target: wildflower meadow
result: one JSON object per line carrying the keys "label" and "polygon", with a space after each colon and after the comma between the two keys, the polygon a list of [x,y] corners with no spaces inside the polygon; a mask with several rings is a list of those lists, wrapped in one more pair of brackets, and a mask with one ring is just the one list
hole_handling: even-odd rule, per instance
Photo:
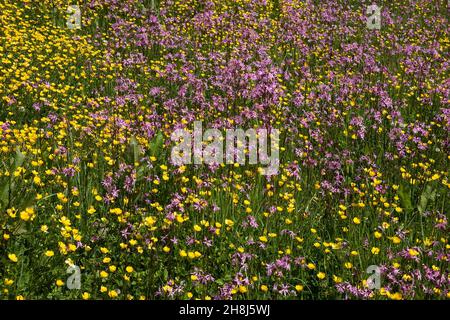
{"label": "wildflower meadow", "polygon": [[449,5],[447,1],[419,0],[0,0],[0,300],[68,299],[175,300],[279,300],[365,299],[382,300],[450,299],[449,195],[450,191],[450,74]]}

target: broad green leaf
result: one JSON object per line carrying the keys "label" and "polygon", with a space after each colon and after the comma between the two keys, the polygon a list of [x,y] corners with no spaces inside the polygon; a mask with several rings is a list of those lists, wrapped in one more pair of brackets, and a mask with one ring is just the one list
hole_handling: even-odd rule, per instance
{"label": "broad green leaf", "polygon": [[21,166],[23,163],[25,159],[25,155],[20,151],[19,147],[16,148],[16,153],[14,159],[14,169],[15,169]]}
{"label": "broad green leaf", "polygon": [[412,203],[410,195],[408,191],[408,190],[405,189],[403,185],[400,185],[399,190],[398,188],[398,193],[403,206],[406,210],[411,210],[412,208]]}
{"label": "broad green leaf", "polygon": [[420,197],[420,200],[418,205],[418,209],[421,214],[425,212],[429,201],[430,200],[434,201],[436,193],[436,190],[430,185],[428,185],[423,192]]}
{"label": "broad green leaf", "polygon": [[150,152],[152,156],[157,156],[161,149],[163,145],[164,141],[164,137],[162,132],[158,132],[157,134],[152,140],[149,147]]}
{"label": "broad green leaf", "polygon": [[129,151],[131,154],[133,162],[137,162],[140,160],[141,154],[141,149],[137,140],[134,136],[130,138]]}
{"label": "broad green leaf", "polygon": [[8,201],[9,191],[10,186],[9,181],[6,180],[8,179],[4,179],[4,180],[1,187],[0,192],[0,201],[3,207],[4,206],[6,205]]}

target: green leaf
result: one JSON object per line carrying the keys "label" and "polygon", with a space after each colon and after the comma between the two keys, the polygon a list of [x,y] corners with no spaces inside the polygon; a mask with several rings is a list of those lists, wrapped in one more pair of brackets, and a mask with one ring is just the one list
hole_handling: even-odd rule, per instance
{"label": "green leaf", "polygon": [[140,166],[137,170],[136,175],[136,181],[139,182],[144,178],[145,171],[145,167],[144,166]]}
{"label": "green leaf", "polygon": [[[7,204],[9,200],[9,196],[10,192],[14,189],[14,182],[10,183],[10,178],[9,178],[4,181],[2,181],[0,189],[0,201],[3,207]],[[22,165],[25,160],[26,156],[21,152],[19,147],[16,147],[16,151],[14,156],[10,158],[10,164],[13,165],[13,171],[15,170]],[[13,179],[12,176],[11,179]]]}
{"label": "green leaf", "polygon": [[419,212],[422,214],[424,213],[427,207],[427,205],[429,201],[430,200],[434,201],[436,194],[436,190],[430,185],[428,185],[422,193],[420,197],[420,199],[418,207]]}
{"label": "green leaf", "polygon": [[398,190],[398,193],[400,197],[401,202],[403,206],[406,210],[411,210],[412,208],[412,203],[409,191],[402,185],[401,184]]}
{"label": "green leaf", "polygon": [[8,193],[10,186],[9,181],[5,181],[2,185],[0,192],[0,201],[2,205],[2,207],[7,205],[8,201],[9,191]]}
{"label": "green leaf", "polygon": [[16,236],[29,233],[28,232],[28,228],[27,230],[26,225],[24,222],[20,221],[16,226],[14,231],[13,232],[14,235]]}
{"label": "green leaf", "polygon": [[134,136],[132,137],[131,137],[129,145],[129,153],[133,162],[137,162],[140,160],[141,154],[141,149],[137,140]]}
{"label": "green leaf", "polygon": [[14,169],[15,169],[21,166],[23,163],[25,159],[25,155],[20,151],[19,147],[16,147],[16,153],[14,159]]}
{"label": "green leaf", "polygon": [[157,156],[161,149],[163,145],[164,141],[164,137],[162,132],[158,132],[151,142],[149,148],[151,156]]}
{"label": "green leaf", "polygon": [[30,285],[30,273],[28,272],[24,272],[26,273],[22,273],[18,280],[17,287],[19,291],[22,290],[26,290]]}

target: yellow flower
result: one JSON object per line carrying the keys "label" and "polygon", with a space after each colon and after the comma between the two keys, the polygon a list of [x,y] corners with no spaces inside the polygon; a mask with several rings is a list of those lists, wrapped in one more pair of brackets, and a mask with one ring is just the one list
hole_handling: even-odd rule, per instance
{"label": "yellow flower", "polygon": [[320,271],[317,275],[317,278],[321,280],[323,280],[325,277],[326,276],[325,273],[321,272]]}
{"label": "yellow flower", "polygon": [[12,218],[15,218],[16,216],[16,209],[12,208],[7,210],[6,209],[6,213]]}
{"label": "yellow flower", "polygon": [[356,224],[360,224],[361,222],[361,221],[358,217],[354,217],[356,218],[353,218],[353,222]]}
{"label": "yellow flower", "polygon": [[268,240],[266,236],[260,236],[259,239],[261,242],[267,242]]}
{"label": "yellow flower", "polygon": [[308,269],[313,270],[316,268],[315,264],[311,263],[308,263],[307,265]]}
{"label": "yellow flower", "polygon": [[240,287],[239,285],[239,292],[242,293],[247,293],[248,290],[246,286],[241,285]]}
{"label": "yellow flower", "polygon": [[122,209],[118,208],[112,208],[111,210],[110,208],[110,213],[118,215],[121,215],[123,213]]}
{"label": "yellow flower", "polygon": [[47,257],[51,257],[54,256],[54,252],[51,250],[49,250],[45,252],[45,254]]}
{"label": "yellow flower", "polygon": [[194,281],[198,280],[198,277],[195,275],[191,275],[190,277],[192,281]]}
{"label": "yellow flower", "polygon": [[390,299],[397,300],[402,300],[402,294],[398,292],[397,292],[393,294],[387,293],[389,294],[387,294]]}
{"label": "yellow flower", "polygon": [[172,286],[166,285],[162,287],[163,291],[167,293],[167,292],[169,293],[173,291],[173,288],[171,287]]}
{"label": "yellow flower", "polygon": [[336,283],[341,283],[342,282],[342,278],[335,275],[333,275],[333,281]]}
{"label": "yellow flower", "polygon": [[108,296],[112,298],[116,298],[118,295],[118,293],[114,290],[112,290],[108,292]]}
{"label": "yellow flower", "polygon": [[90,294],[88,292],[84,292],[82,295],[82,299],[84,300],[88,300],[90,298]]}
{"label": "yellow flower", "polygon": [[101,277],[104,278],[108,277],[108,273],[105,271],[101,271],[100,274]]}
{"label": "yellow flower", "polygon": [[109,253],[109,250],[107,248],[103,247],[101,247],[100,250],[103,254]]}
{"label": "yellow flower", "polygon": [[20,218],[25,221],[26,221],[30,220],[31,216],[30,216],[29,212],[25,211],[21,211],[20,214]]}
{"label": "yellow flower", "polygon": [[35,176],[33,179],[33,182],[38,185],[41,183],[41,178],[40,180],[39,176]]}
{"label": "yellow flower", "polygon": [[153,226],[156,222],[157,221],[153,216],[149,216],[144,219],[144,224],[149,227]]}
{"label": "yellow flower", "polygon": [[63,286],[64,285],[64,281],[63,281],[59,279],[56,281],[56,285],[59,287]]}
{"label": "yellow flower", "polygon": [[266,292],[268,291],[268,287],[265,285],[261,285],[260,287],[261,291]]}
{"label": "yellow flower", "polygon": [[14,254],[8,254],[8,257],[11,261],[16,263],[17,261],[18,263],[18,259],[16,255]]}
{"label": "yellow flower", "polygon": [[131,266],[127,266],[126,268],[126,272],[131,273],[134,271],[133,267]]}
{"label": "yellow flower", "polygon": [[376,247],[372,247],[371,251],[373,255],[378,255],[380,251],[380,249]]}
{"label": "yellow flower", "polygon": [[398,244],[402,241],[401,240],[399,237],[395,236],[391,238],[391,239],[394,244]]}
{"label": "yellow flower", "polygon": [[164,246],[163,249],[163,251],[167,253],[170,252],[170,248],[166,246]]}
{"label": "yellow flower", "polygon": [[303,285],[296,285],[295,288],[296,291],[299,292],[303,291],[304,288]]}
{"label": "yellow flower", "polygon": [[440,177],[440,175],[438,174],[434,174],[431,178],[433,181],[439,179]]}
{"label": "yellow flower", "polygon": [[31,220],[30,219],[30,215],[27,213],[29,212],[23,211],[21,212],[20,213],[20,219],[24,220],[25,221]]}
{"label": "yellow flower", "polygon": [[351,264],[353,263],[348,262],[347,261],[344,265],[346,269],[351,269],[353,265]]}

